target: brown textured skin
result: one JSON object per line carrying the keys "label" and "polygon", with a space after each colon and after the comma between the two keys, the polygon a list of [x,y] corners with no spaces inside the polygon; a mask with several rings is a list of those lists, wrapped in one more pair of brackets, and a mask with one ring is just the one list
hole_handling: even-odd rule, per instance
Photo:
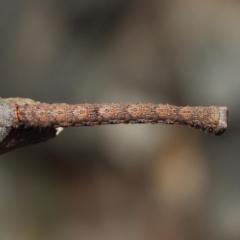
{"label": "brown textured skin", "polygon": [[0,154],[2,154],[20,147],[26,146],[46,141],[57,136],[61,130],[56,127],[84,126],[88,126],[108,124],[131,123],[154,123],[177,124],[189,125],[197,129],[200,129],[216,135],[221,135],[227,128],[227,108],[214,106],[208,107],[178,107],[170,105],[154,105],[150,103],[144,104],[81,104],[77,105],[59,104],[49,104],[37,102],[33,100],[25,98],[10,98],[4,99],[0,98]]}
{"label": "brown textured skin", "polygon": [[128,104],[117,103],[107,104],[80,104],[76,105],[60,104],[48,104],[43,103],[39,104],[26,104],[17,107],[17,115],[19,122],[23,125],[28,127],[32,126],[45,127],[59,127],[82,126],[91,126],[96,125],[128,123],[134,124],[139,123],[153,123],[176,124],[187,125],[216,135],[220,135],[227,129],[227,124],[225,120],[223,125],[220,126],[220,108],[224,110],[224,116],[227,120],[227,108],[214,106],[206,107],[179,107],[167,104],[165,105],[160,104],[156,105],[150,103]]}

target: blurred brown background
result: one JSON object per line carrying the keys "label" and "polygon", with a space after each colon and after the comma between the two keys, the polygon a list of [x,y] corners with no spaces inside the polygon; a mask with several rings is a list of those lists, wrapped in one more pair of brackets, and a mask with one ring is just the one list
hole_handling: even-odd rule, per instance
{"label": "blurred brown background", "polygon": [[240,127],[236,124],[240,121],[239,100],[240,78],[240,1],[200,0],[165,1],[149,0],[136,1],[132,0],[67,0],[32,1],[0,0],[0,57],[1,97],[26,97],[45,102],[89,103],[116,102],[141,102],[168,103],[179,105],[226,105],[230,109],[229,128],[223,136],[216,137],[181,126],[152,125],[131,125],[90,127],[67,129],[55,139],[45,143],[16,150],[0,157],[0,239],[47,239],[56,240],[79,239],[107,240],[114,239],[143,240],[147,239],[210,240],[240,240],[240,166],[239,155]]}

